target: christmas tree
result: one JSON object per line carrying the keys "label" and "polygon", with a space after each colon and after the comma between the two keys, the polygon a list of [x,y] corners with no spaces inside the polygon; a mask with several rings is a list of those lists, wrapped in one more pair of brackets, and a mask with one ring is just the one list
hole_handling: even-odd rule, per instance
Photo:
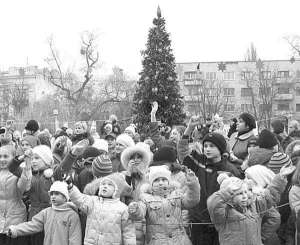
{"label": "christmas tree", "polygon": [[148,39],[146,46],[146,50],[142,51],[143,62],[142,60],[143,68],[139,75],[140,75],[137,88],[134,97],[133,111],[136,116],[135,122],[138,126],[141,130],[148,124],[150,120],[151,103],[156,100],[159,105],[159,109],[157,113],[157,119],[160,120],[170,126],[183,123],[185,116],[183,112],[183,106],[182,96],[180,96],[180,88],[177,79],[177,75],[175,71],[175,59],[172,52],[170,39],[165,27],[165,19],[162,18],[160,9],[158,6],[157,17],[153,21],[154,26],[149,30]]}

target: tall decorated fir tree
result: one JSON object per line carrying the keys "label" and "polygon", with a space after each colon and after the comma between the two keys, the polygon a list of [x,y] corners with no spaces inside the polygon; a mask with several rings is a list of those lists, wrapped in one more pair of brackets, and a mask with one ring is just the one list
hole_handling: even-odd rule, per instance
{"label": "tall decorated fir tree", "polygon": [[177,79],[175,59],[172,52],[170,39],[165,27],[165,20],[161,15],[160,7],[157,8],[157,18],[154,18],[153,22],[154,26],[149,30],[148,39],[145,50],[141,52],[143,59],[142,63],[143,67],[142,72],[141,70],[137,89],[134,96],[133,112],[136,116],[135,122],[141,130],[150,122],[151,103],[157,100],[159,107],[157,114],[157,119],[162,121],[171,126],[174,125],[183,123],[185,116],[183,112],[183,103],[179,85]]}

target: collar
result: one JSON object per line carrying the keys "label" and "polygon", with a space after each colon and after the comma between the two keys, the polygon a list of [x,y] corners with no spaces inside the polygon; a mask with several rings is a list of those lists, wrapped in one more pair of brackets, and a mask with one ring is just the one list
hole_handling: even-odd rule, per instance
{"label": "collar", "polygon": [[239,136],[236,136],[236,139],[243,140],[245,140],[249,138],[254,135],[254,134],[253,130],[252,130],[248,132]]}

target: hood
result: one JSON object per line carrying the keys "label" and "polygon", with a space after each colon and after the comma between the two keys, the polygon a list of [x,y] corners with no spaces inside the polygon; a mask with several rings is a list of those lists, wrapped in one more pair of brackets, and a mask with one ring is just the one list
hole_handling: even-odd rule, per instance
{"label": "hood", "polygon": [[266,165],[269,161],[273,155],[275,153],[271,150],[262,148],[259,148],[252,152],[250,152],[249,156],[248,165],[251,166],[259,164],[262,165]]}

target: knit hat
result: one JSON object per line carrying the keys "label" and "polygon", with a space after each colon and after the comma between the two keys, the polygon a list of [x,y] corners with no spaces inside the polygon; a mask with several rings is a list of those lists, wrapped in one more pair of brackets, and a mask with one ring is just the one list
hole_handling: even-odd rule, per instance
{"label": "knit hat", "polygon": [[127,169],[128,169],[128,164],[132,156],[137,153],[141,155],[142,157],[141,165],[142,164],[143,164],[142,169],[146,170],[146,169],[149,165],[152,159],[152,153],[150,150],[150,146],[144,143],[140,142],[135,145],[127,148],[122,152],[121,157],[121,162],[124,168]]}
{"label": "knit hat", "polygon": [[221,134],[217,133],[207,133],[203,139],[203,144],[207,141],[213,143],[219,150],[221,154],[225,153],[227,150],[227,143],[225,139]]}
{"label": "knit hat", "polygon": [[284,132],[284,125],[282,121],[278,120],[274,120],[271,124],[272,127],[275,134],[279,134]]}
{"label": "knit hat", "polygon": [[37,154],[44,162],[48,167],[51,167],[53,163],[54,162],[52,153],[49,147],[45,145],[39,145],[35,147],[34,146],[33,151],[32,149],[33,154]]}
{"label": "knit hat", "polygon": [[33,120],[29,120],[26,125],[25,128],[27,130],[35,132],[39,130],[39,125],[37,121]]}
{"label": "knit hat", "polygon": [[28,142],[28,143],[32,148],[38,145],[39,143],[39,141],[37,137],[30,135],[28,135],[24,137],[21,141],[21,142],[25,141]]}
{"label": "knit hat", "polygon": [[128,132],[128,131],[132,134],[134,135],[136,132],[134,127],[130,125],[130,126],[127,127],[124,131],[124,133]]}
{"label": "knit hat", "polygon": [[91,164],[95,157],[99,156],[101,153],[98,149],[92,146],[88,146],[84,151],[82,155],[78,158],[81,159],[86,163],[90,163]]}
{"label": "knit hat", "polygon": [[257,142],[258,146],[261,148],[269,149],[279,144],[274,134],[268,130],[266,129],[264,129],[264,131],[263,129],[259,135]]}
{"label": "knit hat", "polygon": [[97,178],[106,176],[112,173],[112,163],[108,154],[101,154],[93,160],[92,164],[92,168],[93,176]]}
{"label": "knit hat", "polygon": [[244,113],[240,114],[239,118],[241,118],[249,128],[251,130],[255,128],[256,128],[256,124],[255,119],[251,114],[247,113]]}
{"label": "knit hat", "polygon": [[280,171],[281,167],[287,165],[291,164],[291,160],[289,156],[284,153],[280,152],[276,152],[271,158],[268,164],[267,163],[267,167],[271,169],[275,174],[278,174]]}
{"label": "knit hat", "polygon": [[64,197],[65,195],[66,200],[69,201],[69,199],[70,199],[68,190],[67,185],[65,182],[59,181],[55,181],[51,186],[49,192],[47,193],[51,194],[49,193],[56,191],[54,192],[58,192],[61,193]]}
{"label": "knit hat", "polygon": [[264,188],[268,186],[271,182],[275,176],[274,172],[273,172],[265,166],[261,165],[255,165],[250,167],[245,170],[246,176],[247,178],[252,180],[256,182],[257,185]]}
{"label": "knit hat", "polygon": [[93,147],[94,147],[101,151],[105,151],[107,154],[108,150],[108,142],[106,140],[102,139],[95,139],[95,141],[93,145]]}
{"label": "knit hat", "polygon": [[220,190],[224,190],[228,188],[229,186],[233,192],[234,191],[239,190],[244,182],[240,179],[236,177],[227,177],[229,178],[224,178],[220,183]]}
{"label": "knit hat", "polygon": [[133,140],[129,135],[125,134],[123,134],[119,135],[116,139],[116,143],[117,143],[121,144],[127,147],[130,147],[135,145],[134,141]]}
{"label": "knit hat", "polygon": [[113,173],[111,174],[106,176],[100,179],[100,185],[101,185],[103,181],[108,179],[109,180],[113,183],[115,187],[115,191],[112,197],[113,198],[119,198],[121,194],[125,192],[125,193],[129,193],[131,189],[131,188],[127,183],[125,179],[125,176],[121,173]]}
{"label": "knit hat", "polygon": [[171,177],[171,171],[170,171],[165,167],[167,166],[152,166],[151,168],[150,166],[149,177],[149,181],[151,186],[152,186],[154,181],[158,178],[166,178],[170,183]]}
{"label": "knit hat", "polygon": [[153,161],[150,166],[158,166],[163,165],[167,163],[171,163],[176,162],[177,157],[176,150],[169,146],[163,146],[156,151],[153,156]]}

